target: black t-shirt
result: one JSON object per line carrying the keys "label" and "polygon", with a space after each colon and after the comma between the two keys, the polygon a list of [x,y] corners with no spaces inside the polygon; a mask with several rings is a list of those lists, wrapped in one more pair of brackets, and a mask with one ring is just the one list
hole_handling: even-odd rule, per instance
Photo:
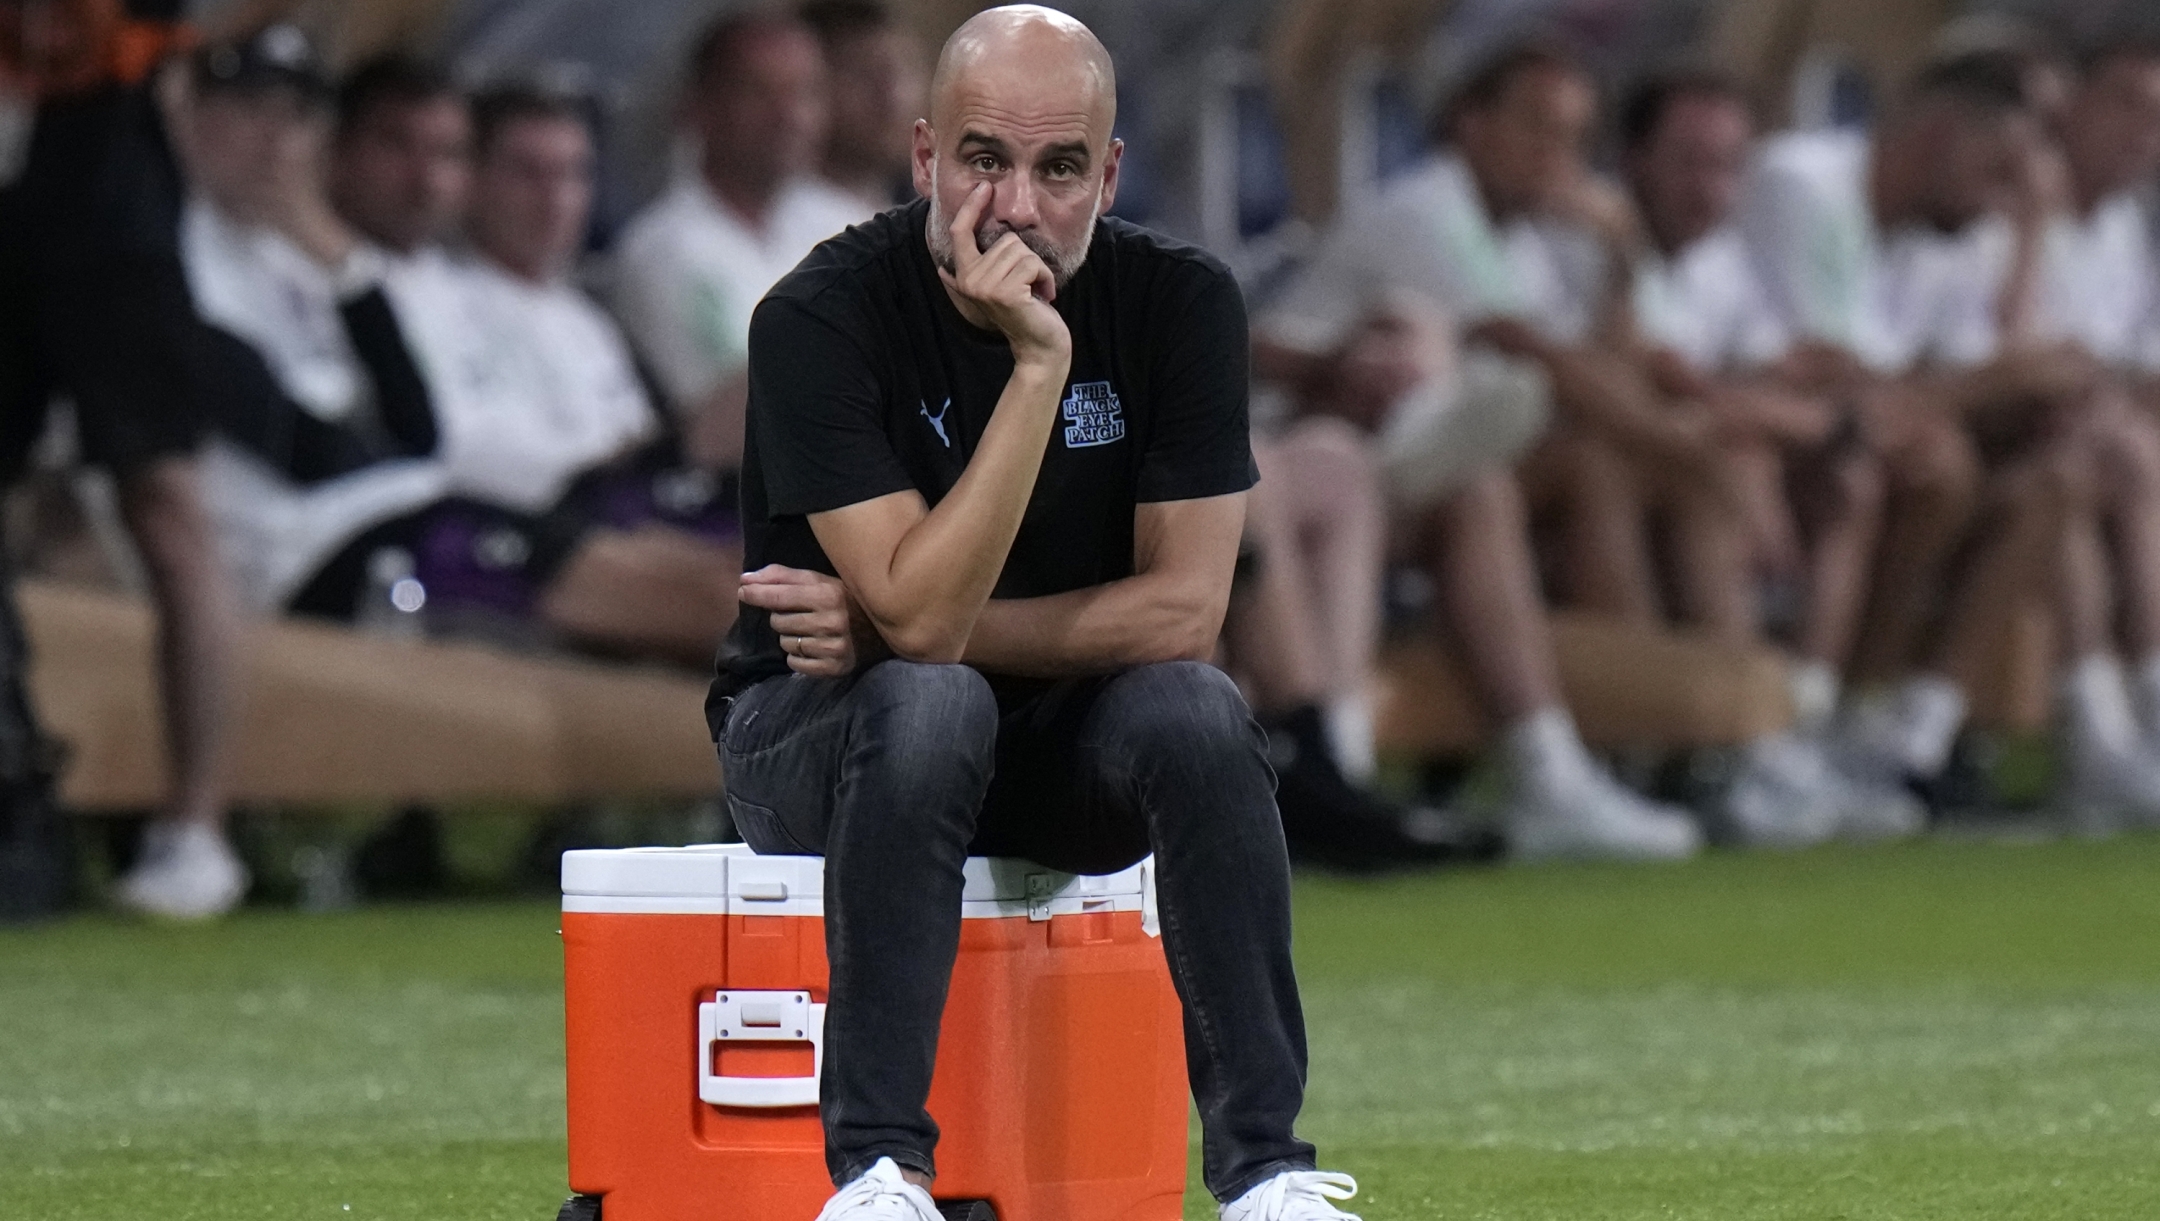
{"label": "black t-shirt", "polygon": [[[925,244],[926,201],[885,212],[820,245],[757,305],[750,330],[748,427],[742,489],[746,569],[773,563],[834,574],[806,516],[913,488],[934,507],[953,486],[973,453],[1013,370],[1004,336],[975,328],[960,316],[943,287]],[[1069,376],[1027,512],[993,594],[999,598],[1044,597],[1132,576],[1136,504],[1235,494],[1255,483],[1247,415],[1249,364],[1246,316],[1239,289],[1226,267],[1203,251],[1107,217],[1097,223],[1087,262],[1055,299],[1074,341]],[[745,606],[721,655],[714,695],[723,697],[788,669],[766,612]]]}

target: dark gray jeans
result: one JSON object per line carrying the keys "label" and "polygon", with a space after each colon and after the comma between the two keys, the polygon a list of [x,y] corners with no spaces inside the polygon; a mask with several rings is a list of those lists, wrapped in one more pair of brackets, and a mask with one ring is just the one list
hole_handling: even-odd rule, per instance
{"label": "dark gray jeans", "polygon": [[725,716],[720,745],[732,813],[746,840],[761,853],[824,854],[830,987],[822,1093],[829,1171],[843,1185],[882,1157],[930,1174],[938,1130],[925,1109],[961,919],[962,866],[968,854],[1022,857],[1055,869],[1093,874],[1123,869],[1154,851],[1166,955],[1184,1010],[1189,1076],[1204,1127],[1204,1180],[1218,1199],[1231,1199],[1279,1171],[1312,1168],[1313,1148],[1292,1135],[1305,1083],[1307,1046],[1292,964],[1288,867],[1263,740],[1235,686],[1215,668],[1196,663],[1153,664],[1106,677],[1027,686],[999,697],[982,674],[963,666],[887,661],[844,679],[772,678],[740,694]]}

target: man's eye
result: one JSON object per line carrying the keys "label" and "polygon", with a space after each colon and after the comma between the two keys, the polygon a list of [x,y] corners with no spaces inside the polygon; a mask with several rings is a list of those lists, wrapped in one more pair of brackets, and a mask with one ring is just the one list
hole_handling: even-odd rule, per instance
{"label": "man's eye", "polygon": [[979,155],[970,161],[970,165],[979,172],[986,174],[996,172],[998,165],[996,159],[988,155]]}
{"label": "man's eye", "polygon": [[1055,162],[1045,168],[1047,175],[1054,179],[1061,179],[1074,177],[1077,173],[1076,167],[1068,162]]}

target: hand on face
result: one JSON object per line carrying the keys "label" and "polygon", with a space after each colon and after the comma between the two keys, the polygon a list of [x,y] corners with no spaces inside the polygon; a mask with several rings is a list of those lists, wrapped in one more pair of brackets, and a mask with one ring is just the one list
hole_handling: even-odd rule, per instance
{"label": "hand on face", "polygon": [[843,677],[888,655],[884,643],[837,577],[770,564],[754,572],[743,574],[738,598],[746,605],[767,610],[792,670],[810,677]]}
{"label": "hand on face", "polygon": [[989,184],[977,184],[953,217],[949,227],[955,270],[939,272],[946,287],[988,320],[1011,343],[1016,361],[1030,360],[1069,363],[1071,347],[1070,330],[1052,305],[1058,288],[1050,267],[1015,233],[1007,232],[986,251],[979,250],[976,236],[980,220],[993,195]]}

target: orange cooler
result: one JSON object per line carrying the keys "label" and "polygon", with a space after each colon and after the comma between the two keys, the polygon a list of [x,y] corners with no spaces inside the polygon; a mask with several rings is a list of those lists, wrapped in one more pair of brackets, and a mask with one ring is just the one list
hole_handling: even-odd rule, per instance
{"label": "orange cooler", "polygon": [[[563,859],[570,1184],[578,1194],[563,1214],[617,1221],[812,1221],[830,1193],[817,1106],[828,976],[823,917],[823,859],[756,855],[742,845],[568,852]],[[937,1199],[985,1202],[998,1221],[1178,1221],[1187,1159],[1187,1096],[1180,1013],[1155,928],[1151,860],[1114,876],[1073,876],[1019,861],[977,858],[967,861],[961,935],[928,1108],[939,1126]]]}

